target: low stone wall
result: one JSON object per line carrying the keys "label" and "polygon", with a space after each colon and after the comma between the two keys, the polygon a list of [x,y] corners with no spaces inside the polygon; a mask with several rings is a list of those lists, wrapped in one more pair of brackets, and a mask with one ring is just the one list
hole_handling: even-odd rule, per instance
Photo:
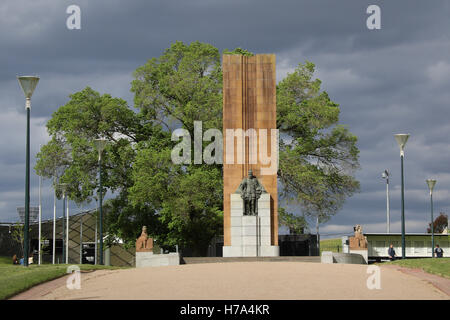
{"label": "low stone wall", "polygon": [[180,257],[179,253],[158,254],[154,254],[151,252],[136,252],[136,268],[145,267],[156,267],[160,266],[179,265],[180,263]]}
{"label": "low stone wall", "polygon": [[361,254],[353,253],[337,253],[329,251],[324,251],[323,253],[322,251],[321,262],[323,263],[327,263],[332,264],[330,263],[351,264],[367,264],[367,263],[365,259]]}

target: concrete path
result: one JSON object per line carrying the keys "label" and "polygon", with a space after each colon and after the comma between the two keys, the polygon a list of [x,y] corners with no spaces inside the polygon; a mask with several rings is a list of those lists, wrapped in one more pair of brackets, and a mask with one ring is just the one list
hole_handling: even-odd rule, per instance
{"label": "concrete path", "polygon": [[371,276],[367,272],[367,265],[305,263],[300,262],[237,262],[233,263],[215,263],[118,270],[101,270],[89,273],[81,273],[81,290],[68,290],[65,285],[65,277],[36,287],[13,298],[16,299],[207,299],[235,299],[239,300],[264,299],[407,299],[439,299],[450,300],[450,296],[437,288],[426,280],[393,268],[380,267],[381,275],[381,289],[367,289],[367,279]]}

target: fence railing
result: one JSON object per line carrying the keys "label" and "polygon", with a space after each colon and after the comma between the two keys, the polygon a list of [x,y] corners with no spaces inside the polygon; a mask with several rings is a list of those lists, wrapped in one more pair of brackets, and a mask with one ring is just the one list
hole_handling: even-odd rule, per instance
{"label": "fence railing", "polygon": [[342,246],[342,244],[336,244],[330,245],[324,244],[326,245],[320,245],[320,255],[321,255],[323,251],[328,251],[335,252],[339,253],[343,251]]}

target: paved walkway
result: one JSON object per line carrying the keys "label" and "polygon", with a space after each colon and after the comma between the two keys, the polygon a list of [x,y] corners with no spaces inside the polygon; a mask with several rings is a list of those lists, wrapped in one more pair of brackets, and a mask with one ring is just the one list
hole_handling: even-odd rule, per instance
{"label": "paved walkway", "polygon": [[366,265],[306,263],[302,262],[237,262],[233,263],[215,263],[118,270],[102,270],[81,274],[81,290],[68,290],[65,285],[65,277],[43,284],[13,298],[16,299],[207,299],[235,299],[239,300],[258,299],[439,299],[450,300],[450,296],[437,288],[425,279],[402,272],[394,268],[381,267],[381,289],[368,289],[366,284],[369,276]]}
{"label": "paved walkway", "polygon": [[440,290],[445,293],[450,297],[450,279],[445,278],[435,275],[426,272],[421,269],[415,269],[402,267],[395,265],[386,265],[385,268],[392,268],[404,273],[412,275],[421,279],[427,281]]}

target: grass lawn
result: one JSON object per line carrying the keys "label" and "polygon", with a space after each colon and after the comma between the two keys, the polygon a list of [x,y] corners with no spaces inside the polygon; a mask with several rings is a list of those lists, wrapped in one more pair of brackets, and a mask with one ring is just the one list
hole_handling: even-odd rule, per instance
{"label": "grass lawn", "polygon": [[429,273],[434,274],[448,278],[450,278],[450,258],[425,258],[421,259],[408,259],[385,262],[382,264],[393,264],[409,268],[419,268]]}
{"label": "grass lawn", "polygon": [[330,239],[320,240],[320,257],[322,253],[324,251],[338,252],[342,252],[342,240],[339,238],[335,239]]}
{"label": "grass lawn", "polygon": [[[26,290],[36,285],[62,276],[66,274],[66,270],[69,265],[59,264],[54,265],[50,264],[35,265],[33,264],[27,267],[12,264],[12,259],[8,257],[0,257],[0,300],[6,299]],[[81,270],[114,269],[121,269],[121,267],[113,267],[94,265],[82,264],[84,265],[78,265]]]}

